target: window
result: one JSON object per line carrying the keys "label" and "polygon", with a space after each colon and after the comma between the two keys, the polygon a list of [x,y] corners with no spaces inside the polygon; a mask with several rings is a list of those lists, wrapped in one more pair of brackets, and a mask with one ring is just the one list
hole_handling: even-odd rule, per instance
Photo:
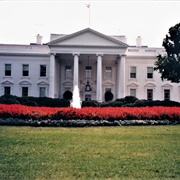
{"label": "window", "polygon": [[28,95],[28,87],[22,87],[22,97],[27,97]]}
{"label": "window", "polygon": [[130,67],[130,78],[136,78],[136,67]]}
{"label": "window", "polygon": [[107,78],[112,78],[112,67],[108,66],[107,66],[105,71],[106,77]]}
{"label": "window", "polygon": [[29,65],[27,64],[23,64],[22,72],[22,76],[29,76]]}
{"label": "window", "polygon": [[85,101],[90,101],[91,99],[91,95],[89,94],[85,94]]}
{"label": "window", "polygon": [[40,77],[46,77],[46,65],[40,65]]}
{"label": "window", "polygon": [[39,90],[39,97],[46,97],[46,87],[40,87]]}
{"label": "window", "polygon": [[68,78],[72,78],[72,70],[71,66],[65,66],[65,77]]}
{"label": "window", "polygon": [[149,101],[153,100],[153,89],[147,89],[147,100],[151,100]]}
{"label": "window", "polygon": [[111,92],[111,88],[107,88],[106,87],[105,92],[109,91],[107,92]]}
{"label": "window", "polygon": [[11,76],[11,64],[5,64],[5,76]]}
{"label": "window", "polygon": [[154,71],[153,67],[147,67],[147,77],[148,79],[152,79],[153,77],[153,71]]}
{"label": "window", "polygon": [[132,96],[136,97],[136,89],[130,89],[130,96]]}
{"label": "window", "polygon": [[170,90],[169,89],[165,89],[164,92],[164,100],[168,100],[166,101],[170,100]]}
{"label": "window", "polygon": [[92,74],[92,67],[90,66],[86,66],[86,78],[89,78],[87,77],[91,78]]}
{"label": "window", "polygon": [[6,86],[5,88],[4,86],[4,95],[10,95],[11,93],[11,87]]}

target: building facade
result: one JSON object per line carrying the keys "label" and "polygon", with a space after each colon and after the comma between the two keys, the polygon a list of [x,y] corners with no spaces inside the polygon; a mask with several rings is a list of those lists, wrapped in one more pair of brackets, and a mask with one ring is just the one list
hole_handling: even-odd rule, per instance
{"label": "building facade", "polygon": [[0,80],[1,86],[0,91],[0,95],[9,94],[19,96],[27,96],[59,98],[63,98],[66,92],[73,92],[74,87],[79,86],[81,100],[92,100],[105,101],[105,96],[106,92],[111,92],[113,96],[113,100],[127,96],[135,96],[140,99],[157,100],[171,100],[180,102],[180,84],[167,81],[162,81],[158,72],[153,70],[157,55],[166,53],[163,48],[150,48],[146,46],[142,46],[140,37],[138,37],[136,46],[131,46],[127,45],[125,36],[108,36],[88,28],[69,35],[55,34],[51,34],[50,42],[46,44],[42,44],[41,41],[42,37],[37,34],[37,42],[29,45],[18,45],[0,44]]}

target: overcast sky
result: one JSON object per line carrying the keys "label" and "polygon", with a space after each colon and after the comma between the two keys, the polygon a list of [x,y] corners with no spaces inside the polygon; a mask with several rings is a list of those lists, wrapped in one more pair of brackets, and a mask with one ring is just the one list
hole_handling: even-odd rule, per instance
{"label": "overcast sky", "polygon": [[141,36],[143,45],[147,45],[151,47],[161,47],[163,39],[168,32],[169,28],[180,22],[180,1],[160,1],[158,0],[154,1],[150,0],[142,1],[130,0],[123,1],[119,0],[113,1],[98,1],[92,0],[88,1],[84,0],[78,1],[68,1],[70,0],[62,1],[45,1],[41,0],[37,1],[16,1],[0,0],[0,44],[27,44],[36,42],[36,35],[39,34],[43,36],[43,43],[49,42],[50,36],[51,33],[64,34],[70,34],[89,27],[89,10],[86,6],[86,4],[90,3],[90,28],[107,35],[125,35],[127,38],[127,43],[130,45],[135,45],[137,36]]}

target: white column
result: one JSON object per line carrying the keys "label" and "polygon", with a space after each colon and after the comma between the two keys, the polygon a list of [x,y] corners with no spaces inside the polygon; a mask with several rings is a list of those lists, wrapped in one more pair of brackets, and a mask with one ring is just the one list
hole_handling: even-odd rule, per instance
{"label": "white column", "polygon": [[124,54],[122,55],[121,56],[118,61],[118,68],[117,66],[118,70],[117,68],[118,73],[118,77],[116,78],[118,78],[117,85],[117,98],[124,98],[125,96],[125,57],[126,55]]}
{"label": "white column", "polygon": [[97,81],[96,96],[96,100],[100,102],[102,102],[102,54],[98,54],[97,57]]}
{"label": "white column", "polygon": [[54,98],[55,94],[55,54],[51,53],[50,56],[50,70],[49,85],[49,97]]}
{"label": "white column", "polygon": [[120,55],[117,60],[117,79],[116,84],[117,82],[117,88],[116,86],[117,90],[117,97],[115,98],[120,98],[120,61],[121,61],[120,57],[121,59]]}
{"label": "white column", "polygon": [[78,86],[78,80],[79,82],[78,78],[79,79],[78,75],[79,77],[79,54],[73,54],[74,56],[74,72],[73,76],[74,74],[73,79],[73,90],[75,86]]}

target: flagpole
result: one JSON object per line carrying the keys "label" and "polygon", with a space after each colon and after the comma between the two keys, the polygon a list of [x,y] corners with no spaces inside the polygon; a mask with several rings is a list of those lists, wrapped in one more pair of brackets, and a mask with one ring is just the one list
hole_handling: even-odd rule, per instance
{"label": "flagpole", "polygon": [[90,4],[89,6],[89,29],[90,27]]}
{"label": "flagpole", "polygon": [[86,6],[89,10],[89,29],[90,27],[90,3],[88,4],[86,4]]}

